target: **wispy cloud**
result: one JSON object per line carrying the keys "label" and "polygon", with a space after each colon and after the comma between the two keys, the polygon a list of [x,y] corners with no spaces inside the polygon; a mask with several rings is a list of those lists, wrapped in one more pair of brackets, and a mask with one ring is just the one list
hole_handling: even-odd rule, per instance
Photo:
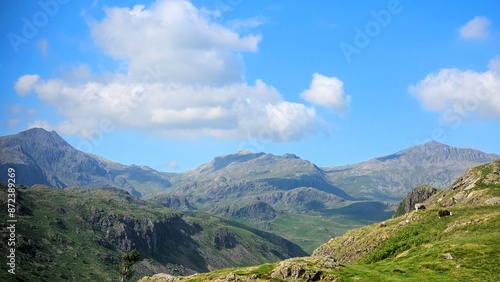
{"label": "wispy cloud", "polygon": [[168,161],[165,165],[166,168],[173,169],[177,170],[180,169],[178,162],[174,160],[170,161]]}
{"label": "wispy cloud", "polygon": [[462,38],[467,39],[485,39],[489,37],[489,32],[488,27],[490,26],[491,22],[487,17],[481,16],[477,16],[475,17],[460,28],[460,34]]}
{"label": "wispy cloud", "polygon": [[20,122],[21,124],[21,120],[19,119],[9,119],[7,122],[8,127],[13,127],[19,124]]}
{"label": "wispy cloud", "polygon": [[48,52],[48,43],[46,39],[41,39],[37,41],[37,47],[43,56],[47,56]]}
{"label": "wispy cloud", "polygon": [[239,19],[231,20],[227,22],[227,26],[229,27],[233,30],[244,31],[258,27],[262,25],[268,21],[268,19],[262,16],[251,17],[253,18],[243,19]]}

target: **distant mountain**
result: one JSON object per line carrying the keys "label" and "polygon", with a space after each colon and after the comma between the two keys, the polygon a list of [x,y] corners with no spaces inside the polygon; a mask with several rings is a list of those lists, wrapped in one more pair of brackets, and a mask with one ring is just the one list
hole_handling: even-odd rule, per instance
{"label": "distant mountain", "polygon": [[393,154],[372,159],[368,161],[350,165],[339,166],[322,168],[331,182],[354,197],[397,202],[416,186],[425,184],[440,188],[446,187],[469,168],[475,166],[496,160],[500,156],[495,154],[489,154],[473,149],[460,148],[448,146],[431,140],[431,142],[411,147]]}
{"label": "distant mountain", "polygon": [[[334,234],[341,234],[353,226],[359,226],[389,217],[388,206],[378,202],[358,202],[346,193],[332,185],[321,169],[310,162],[290,154],[280,156],[262,153],[243,152],[221,156],[195,169],[176,176],[178,180],[170,189],[147,196],[146,200],[156,202],[170,208],[182,210],[197,210],[223,217],[275,233],[297,243],[306,251],[311,251]],[[302,231],[308,229],[307,233]]]}
{"label": "distant mountain", "polygon": [[45,184],[60,188],[71,186],[86,185],[98,186],[111,182],[111,177],[98,161],[75,149],[54,132],[48,132],[43,129],[35,128],[13,135],[0,137],[1,166],[5,171],[6,167],[12,166],[16,168],[18,179],[22,184]]}
{"label": "distant mountain", "polygon": [[[199,212],[183,213],[164,208],[141,200],[120,189],[108,187],[56,189],[39,185],[28,188],[18,185],[16,199],[16,263],[16,281],[119,281],[113,267],[119,260],[123,253],[135,249],[141,254],[141,260],[135,269],[141,276],[161,271],[172,274],[183,275],[229,267],[246,266],[275,261],[286,258],[307,255],[299,246],[276,235],[218,218]],[[7,185],[0,182],[0,201],[7,203]],[[12,275],[6,271],[4,263],[0,277],[0,281],[12,281]],[[5,255],[9,253],[7,244],[0,244],[0,252]],[[8,224],[4,219],[0,224],[1,230],[6,230]],[[8,233],[4,231],[0,237],[7,243]]]}
{"label": "distant mountain", "polygon": [[[124,165],[94,155],[81,152],[72,147],[55,132],[51,132],[38,128],[33,128],[14,135],[0,137],[0,169],[15,167],[18,172],[18,181],[24,185],[42,184],[60,188],[76,186],[89,187],[108,185],[124,189],[139,197],[165,191],[172,187],[180,187],[185,190],[186,185],[196,182],[210,181],[222,177],[230,181],[243,180],[259,185],[268,185],[283,191],[304,187],[314,188],[347,200],[353,200],[353,197],[371,200],[397,202],[417,185],[426,184],[443,189],[468,168],[498,159],[500,155],[484,153],[476,150],[452,147],[433,141],[406,149],[390,155],[376,158],[356,164],[321,168],[292,154],[286,154],[282,156],[244,151],[214,158],[211,162],[204,164],[193,170],[179,174],[159,172],[146,166]],[[5,181],[5,175],[0,173],[0,181]]]}
{"label": "distant mountain", "polygon": [[[160,173],[145,166],[125,166],[94,155],[84,153],[74,148],[63,139],[55,131],[49,132],[40,128],[33,128],[14,135],[0,137],[0,169],[5,171],[10,167],[15,168],[18,183],[26,185],[42,184],[58,188],[73,187],[78,186],[83,187],[114,186],[128,191],[139,198],[143,193],[150,193],[170,187],[169,174]],[[6,174],[0,174],[0,181],[6,182]]]}
{"label": "distant mountain", "polygon": [[[418,211],[412,210],[401,216],[357,229],[351,230],[340,236],[335,237],[315,250],[310,257],[292,258],[280,262],[251,267],[227,269],[209,273],[185,277],[175,277],[159,273],[142,279],[138,282],[182,281],[354,281],[500,281],[500,273],[497,268],[500,260],[500,234],[499,230],[500,222],[499,206],[500,202],[500,160],[471,168],[446,189],[439,191],[424,201],[427,209]],[[452,212],[451,216],[438,217],[438,211],[445,208]],[[421,187],[417,190],[426,190]]]}
{"label": "distant mountain", "polygon": [[277,156],[272,154],[258,153],[253,153],[246,151],[237,152],[239,153],[216,157],[209,163],[201,165],[194,170],[183,173],[182,177],[190,181],[197,181],[210,180],[221,177],[231,180],[235,179],[240,180],[255,181],[261,183],[265,183],[283,190],[288,190],[300,187],[313,187],[319,190],[324,191],[345,199],[352,199],[352,197],[336,187],[329,181],[322,170],[312,163],[302,159],[292,154],[286,154],[282,156]]}
{"label": "distant mountain", "polygon": [[[18,171],[16,180],[24,185],[42,184],[61,188],[78,186],[83,187],[114,186],[128,191],[138,197],[143,197],[171,208],[204,211],[262,229],[274,232],[297,243],[307,251],[311,251],[330,236],[341,234],[350,229],[390,217],[388,203],[397,203],[414,187],[420,184],[427,184],[437,187],[445,187],[468,168],[495,159],[500,156],[469,149],[456,148],[435,142],[431,142],[406,149],[396,153],[357,164],[335,167],[319,168],[315,165],[292,154],[277,155],[244,151],[214,158],[211,162],[204,164],[193,170],[178,174],[159,172],[146,166],[123,165],[101,157],[76,150],[55,133],[35,128],[13,135],[0,137],[0,169],[14,168]],[[0,181],[6,181],[6,174],[0,174]],[[301,229],[309,229],[311,236]]]}

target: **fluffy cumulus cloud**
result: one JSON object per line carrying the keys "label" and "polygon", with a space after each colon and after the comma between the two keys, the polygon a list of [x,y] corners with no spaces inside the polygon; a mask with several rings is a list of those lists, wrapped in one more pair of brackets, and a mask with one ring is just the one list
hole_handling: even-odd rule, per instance
{"label": "fluffy cumulus cloud", "polygon": [[33,91],[34,87],[37,83],[39,81],[40,77],[39,75],[24,75],[18,79],[14,86],[15,91],[20,95],[23,96],[28,94]]}
{"label": "fluffy cumulus cloud", "polygon": [[490,61],[488,70],[484,72],[479,72],[470,70],[448,69],[443,69],[436,73],[430,74],[424,79],[414,85],[410,85],[409,90],[419,101],[424,109],[443,113],[442,119],[446,122],[456,121],[458,116],[463,120],[474,114],[483,118],[496,119],[500,119],[500,55]]}
{"label": "fluffy cumulus cloud", "polygon": [[209,18],[190,3],[183,0],[162,0],[155,3],[148,9],[141,5],[136,5],[133,9],[123,8],[106,8],[104,20],[90,22],[91,31],[97,45],[112,57],[125,61],[128,65],[128,74],[139,80],[148,75],[148,70],[157,65],[161,66],[162,73],[168,75],[169,81],[181,83],[199,83],[215,85],[242,80],[243,64],[240,52],[256,51],[261,37],[253,34],[243,36],[221,25],[211,22]]}
{"label": "fluffy cumulus cloud", "polygon": [[350,103],[351,97],[347,95],[345,95],[343,87],[343,82],[335,77],[329,77],[321,75],[322,74],[314,73],[310,88],[301,93],[301,97],[307,101],[312,103],[316,105],[328,107],[340,112],[346,111]]}
{"label": "fluffy cumulus cloud", "polygon": [[467,39],[485,39],[489,37],[489,33],[488,28],[491,23],[491,21],[486,17],[481,16],[477,16],[475,17],[460,28],[460,34],[462,38]]}
{"label": "fluffy cumulus cloud", "polygon": [[242,35],[231,29],[215,22],[207,13],[201,12],[188,1],[180,0],[160,0],[147,8],[139,5],[132,8],[106,7],[103,20],[91,20],[89,24],[95,43],[108,55],[126,65],[126,72],[119,71],[101,78],[93,78],[84,67],[86,75],[81,76],[81,69],[75,69],[74,79],[44,79],[37,75],[25,75],[19,78],[14,87],[19,96],[34,92],[43,101],[54,106],[66,118],[61,122],[52,126],[41,119],[33,124],[52,128],[66,134],[78,134],[84,138],[105,124],[107,128],[126,128],[161,135],[175,137],[210,136],[218,138],[250,138],[259,136],[263,132],[269,133],[274,141],[296,140],[324,129],[322,120],[317,117],[314,108],[286,101],[278,91],[260,80],[250,83],[243,81],[244,68],[241,53],[257,51],[260,36],[251,34]]}

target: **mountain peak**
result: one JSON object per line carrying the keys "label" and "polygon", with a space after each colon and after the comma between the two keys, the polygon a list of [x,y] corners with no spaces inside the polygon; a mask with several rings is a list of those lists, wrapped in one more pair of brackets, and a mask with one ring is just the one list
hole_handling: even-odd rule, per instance
{"label": "mountain peak", "polygon": [[400,151],[390,156],[406,157],[408,159],[414,161],[418,159],[433,163],[440,162],[444,162],[450,160],[458,161],[461,160],[467,161],[474,160],[474,161],[478,160],[483,163],[489,162],[499,157],[498,155],[485,153],[476,149],[456,147],[448,145],[435,141],[430,141],[419,145],[416,145]]}
{"label": "mountain peak", "polygon": [[237,152],[236,155],[245,155],[254,154],[253,152],[246,150],[241,150]]}
{"label": "mountain peak", "polygon": [[42,128],[32,128],[13,135],[0,137],[0,150],[2,153],[2,158],[0,166],[15,166],[17,170],[22,171],[25,177],[22,184],[28,185],[41,184],[62,188],[70,186],[87,185],[94,185],[98,184],[95,178],[107,179],[107,172],[101,167],[100,163],[86,154],[74,148],[54,131],[48,131]]}
{"label": "mountain peak", "polygon": [[47,149],[58,148],[73,148],[67,142],[54,131],[48,131],[42,128],[31,128],[16,134],[0,137],[0,140],[2,147],[7,147],[17,145],[21,146],[25,150],[31,150],[34,148],[43,148]]}
{"label": "mountain peak", "polygon": [[420,145],[423,146],[449,146],[447,145],[434,140],[432,140],[427,142],[426,142]]}
{"label": "mountain peak", "polygon": [[295,177],[299,175],[317,175],[320,177],[321,172],[315,165],[308,161],[304,160],[293,154],[286,154],[279,156],[269,153],[254,153],[246,151],[240,151],[234,154],[225,155],[216,157],[211,161],[202,165],[195,169],[186,173],[195,176],[198,180],[205,179],[210,179],[217,176],[222,176],[230,178],[239,179],[272,178],[287,176],[288,177]]}
{"label": "mountain peak", "polygon": [[48,136],[47,137],[51,136],[52,137],[56,136],[60,138],[60,136],[54,131],[49,131],[43,128],[39,128],[35,127],[36,128],[30,128],[26,130],[19,132],[21,133],[15,134],[17,135],[25,137]]}

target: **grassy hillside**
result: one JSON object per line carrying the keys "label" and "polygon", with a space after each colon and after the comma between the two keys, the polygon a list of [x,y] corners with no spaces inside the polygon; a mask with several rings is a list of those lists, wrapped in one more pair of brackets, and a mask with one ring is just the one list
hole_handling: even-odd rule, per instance
{"label": "grassy hillside", "polygon": [[[412,211],[396,218],[350,231],[341,236],[334,238],[314,251],[313,256],[288,259],[281,262],[246,268],[225,269],[209,273],[186,277],[171,277],[167,280],[160,280],[162,275],[142,278],[141,282],[169,281],[253,281],[500,281],[500,273],[497,268],[500,260],[500,208],[497,201],[500,190],[500,160],[489,164],[470,169],[449,188],[439,192],[428,199],[425,203],[429,209],[418,211]],[[439,217],[437,212],[445,207],[452,212],[451,216]]]}
{"label": "grassy hillside", "polygon": [[[139,277],[158,272],[165,272],[180,275],[209,271],[225,267],[243,266],[275,261],[293,256],[306,255],[298,246],[278,236],[237,224],[199,212],[178,212],[148,203],[134,197],[122,190],[114,188],[72,188],[63,190],[40,186],[29,188],[19,186],[17,190],[16,231],[17,240],[16,244],[16,278],[22,281],[110,281],[117,278],[113,267],[119,260],[123,253],[135,248],[141,255],[142,259],[136,267]],[[11,277],[3,262],[0,281],[8,281]],[[8,235],[5,218],[0,223],[2,230],[2,241],[6,242]],[[6,206],[7,192],[6,185],[2,184],[0,191],[0,199]],[[0,253],[7,254],[7,244],[0,244]]]}

